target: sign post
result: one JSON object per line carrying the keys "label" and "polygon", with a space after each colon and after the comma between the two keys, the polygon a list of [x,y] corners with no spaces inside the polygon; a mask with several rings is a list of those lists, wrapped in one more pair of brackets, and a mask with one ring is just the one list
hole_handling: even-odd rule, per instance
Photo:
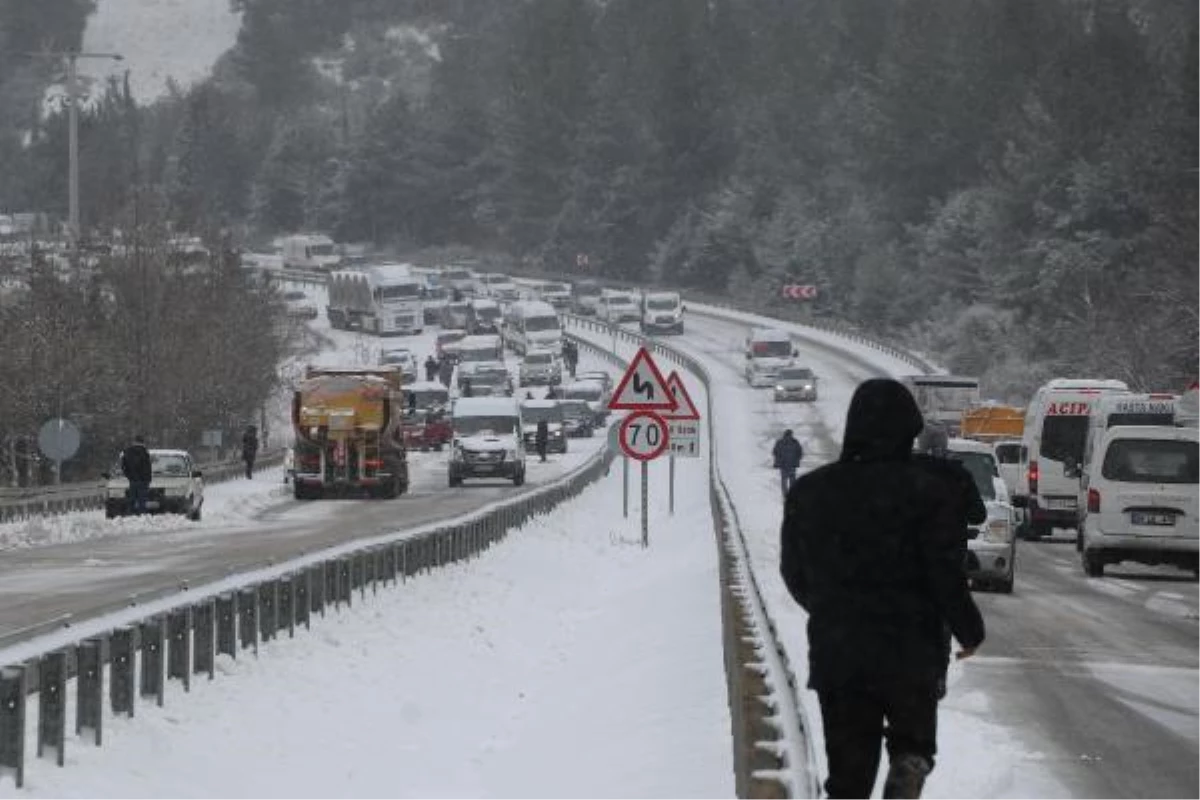
{"label": "sign post", "polygon": [[669,424],[669,510],[673,515],[674,506],[675,456],[688,457],[699,457],[699,425],[700,415],[677,371],[672,371],[667,379],[667,387],[676,403],[676,407],[673,411],[663,412],[662,416]]}
{"label": "sign post", "polygon": [[608,405],[609,410],[626,410],[632,412],[621,423],[618,434],[619,444],[625,455],[626,471],[630,457],[641,462],[641,522],[643,547],[648,547],[648,461],[655,459],[667,451],[670,441],[669,423],[658,412],[673,413],[679,405],[646,347],[640,347],[620,381]]}

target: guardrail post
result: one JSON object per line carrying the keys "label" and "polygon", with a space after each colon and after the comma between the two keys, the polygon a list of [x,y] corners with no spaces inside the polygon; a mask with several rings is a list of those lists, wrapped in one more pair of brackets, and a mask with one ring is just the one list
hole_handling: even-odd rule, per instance
{"label": "guardrail post", "polygon": [[86,733],[92,737],[96,746],[100,746],[102,738],[103,690],[104,663],[102,639],[88,639],[77,645],[76,652],[77,670],[76,687],[77,691],[76,704],[76,735],[82,737]]}
{"label": "guardrail post", "polygon": [[141,667],[140,696],[145,697],[153,696],[157,698],[157,705],[161,707],[164,703],[163,653],[164,639],[163,623],[161,617],[156,617],[140,624],[141,648]]}
{"label": "guardrail post", "polygon": [[415,557],[412,552],[412,548],[411,541],[406,541],[395,544],[397,567],[397,572],[404,582],[407,582],[408,578],[412,573],[412,566]]}
{"label": "guardrail post", "polygon": [[286,627],[290,638],[294,638],[296,615],[296,601],[294,581],[292,576],[283,576],[276,581],[277,587],[276,597],[277,601],[277,625],[280,630]]}
{"label": "guardrail post", "polygon": [[169,612],[167,619],[167,680],[175,678],[181,680],[185,692],[190,691],[190,676],[191,646],[189,609],[184,608]]}
{"label": "guardrail post", "polygon": [[371,548],[365,555],[365,567],[373,595],[377,595],[380,569],[380,564],[382,556],[380,548]]}
{"label": "guardrail post", "polygon": [[278,624],[278,586],[275,580],[267,580],[258,586],[257,595],[260,631],[261,641],[265,643],[275,637]]}
{"label": "guardrail post", "polygon": [[341,565],[341,559],[334,558],[325,562],[325,595],[327,603],[332,603],[334,610],[338,609],[340,605],[342,597],[341,592],[341,579],[340,575]]}
{"label": "guardrail post", "polygon": [[301,569],[301,571],[293,576],[292,585],[294,608],[294,621],[295,625],[303,624],[306,630],[311,628],[312,581],[312,571],[308,569]]}
{"label": "guardrail post", "polygon": [[114,630],[109,638],[110,660],[110,704],[114,715],[124,714],[134,717],[134,631],[131,626]]}
{"label": "guardrail post", "polygon": [[67,656],[66,651],[61,650],[43,655],[38,662],[38,702],[39,710],[38,714],[37,757],[42,759],[47,749],[52,749],[54,758],[59,768],[65,764],[66,691],[67,669]]}
{"label": "guardrail post", "polygon": [[238,605],[238,595],[234,593],[227,595],[219,596],[216,600],[216,654],[226,654],[236,660],[237,656],[237,621],[239,616]]}
{"label": "guardrail post", "polygon": [[339,603],[343,602],[348,606],[352,606],[353,576],[353,559],[349,557],[338,558],[337,567],[338,588],[337,597]]}
{"label": "guardrail post", "polygon": [[241,649],[248,649],[252,647],[256,656],[258,649],[258,592],[256,587],[249,587],[238,591],[238,630],[240,638]]}
{"label": "guardrail post", "polygon": [[215,612],[216,600],[210,599],[193,606],[193,621],[194,641],[193,664],[192,669],[194,674],[207,673],[211,681],[214,677],[215,669],[215,628],[216,616]]}
{"label": "guardrail post", "polygon": [[0,776],[13,775],[17,789],[23,788],[24,774],[24,746],[26,727],[26,702],[27,692],[25,667],[21,666],[0,667]]}
{"label": "guardrail post", "polygon": [[309,596],[309,614],[319,612],[323,619],[325,612],[325,605],[327,601],[326,582],[326,571],[324,562],[313,566],[308,570],[309,580],[308,584]]}
{"label": "guardrail post", "polygon": [[382,548],[383,558],[383,569],[385,579],[393,585],[397,584],[397,561],[398,549],[396,545],[386,545]]}

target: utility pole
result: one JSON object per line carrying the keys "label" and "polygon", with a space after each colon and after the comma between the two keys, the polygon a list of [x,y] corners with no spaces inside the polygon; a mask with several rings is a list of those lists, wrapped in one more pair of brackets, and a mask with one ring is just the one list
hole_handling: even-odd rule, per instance
{"label": "utility pole", "polygon": [[67,90],[69,162],[68,191],[69,214],[68,219],[68,232],[71,262],[74,267],[78,265],[78,245],[81,234],[79,203],[78,105],[79,89],[77,63],[79,59],[106,59],[120,62],[124,58],[120,53],[82,52],[73,51],[49,51],[23,54],[29,57],[65,58],[67,68]]}

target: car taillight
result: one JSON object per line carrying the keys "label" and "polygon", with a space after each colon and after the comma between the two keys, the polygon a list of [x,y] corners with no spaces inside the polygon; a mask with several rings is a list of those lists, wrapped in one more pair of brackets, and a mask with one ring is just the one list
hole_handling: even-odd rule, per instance
{"label": "car taillight", "polygon": [[1099,491],[1093,488],[1088,489],[1087,503],[1088,513],[1099,513],[1101,509],[1101,497]]}
{"label": "car taillight", "polygon": [[1038,465],[1036,461],[1030,461],[1028,468],[1028,475],[1029,495],[1036,495],[1038,491],[1039,471]]}

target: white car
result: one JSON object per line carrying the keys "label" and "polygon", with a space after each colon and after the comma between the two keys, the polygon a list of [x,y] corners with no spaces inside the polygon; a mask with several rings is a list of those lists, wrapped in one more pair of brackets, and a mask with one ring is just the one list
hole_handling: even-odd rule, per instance
{"label": "white car", "polygon": [[563,369],[561,360],[555,352],[548,350],[529,351],[524,357],[519,366],[519,385],[523,387],[529,385],[546,385],[550,386],[559,385],[562,381]]}
{"label": "white car", "polygon": [[1077,543],[1085,573],[1090,577],[1101,577],[1107,564],[1127,560],[1147,564],[1172,564],[1200,575],[1198,532],[1200,524],[1200,466],[1200,430],[1163,426],[1113,426],[1103,435],[1086,476],[1086,506]]}
{"label": "white car", "polygon": [[[152,475],[147,504],[147,513],[171,513],[182,514],[194,521],[200,521],[204,499],[204,484],[202,474],[187,451],[167,449],[150,449]],[[105,504],[106,518],[112,518],[133,514],[129,494],[129,481],[122,475],[119,458],[112,472],[104,472],[106,499]]]}
{"label": "white car", "polygon": [[954,438],[948,442],[948,457],[960,462],[971,475],[987,510],[987,518],[983,524],[971,526],[967,560],[967,573],[974,586],[1007,594],[1012,592],[1015,578],[1016,535],[1017,517],[1006,486],[1000,476],[991,446],[982,442]]}
{"label": "white car", "polygon": [[403,348],[393,348],[382,350],[379,363],[386,365],[394,365],[400,367],[405,382],[411,382],[416,381],[418,374],[418,369],[415,355],[410,350]]}
{"label": "white car", "polygon": [[318,310],[316,304],[305,292],[298,290],[289,290],[283,293],[287,314],[290,318],[307,320],[316,319],[318,315]]}

